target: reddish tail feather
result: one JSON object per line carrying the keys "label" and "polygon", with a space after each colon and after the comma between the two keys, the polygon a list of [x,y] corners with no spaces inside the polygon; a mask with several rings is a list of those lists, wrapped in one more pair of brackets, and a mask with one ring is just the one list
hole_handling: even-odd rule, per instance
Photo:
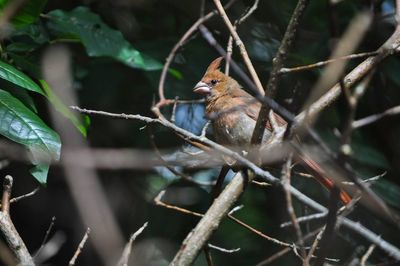
{"label": "reddish tail feather", "polygon": [[[326,177],[327,176],[324,170],[315,162],[303,156],[299,156],[301,160],[305,165],[312,173],[317,180],[318,181],[325,187],[329,190],[331,190],[334,186],[334,184],[332,180]],[[340,193],[340,197],[341,201],[345,204],[348,204],[352,199],[345,191],[341,190]]]}

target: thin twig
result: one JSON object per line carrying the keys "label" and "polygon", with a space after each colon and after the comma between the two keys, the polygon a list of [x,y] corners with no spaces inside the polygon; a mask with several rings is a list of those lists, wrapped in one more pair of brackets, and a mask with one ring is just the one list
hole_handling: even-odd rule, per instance
{"label": "thin twig", "polygon": [[[340,189],[336,186],[331,189],[329,204],[329,211],[327,217],[326,226],[322,237],[321,242],[320,248],[317,253],[317,258],[314,266],[322,266],[326,257],[327,257],[329,249],[334,238],[335,232],[335,228],[337,221],[338,211],[338,207],[340,200]],[[344,206],[345,211],[347,206]]]}
{"label": "thin twig", "polygon": [[[301,223],[310,221],[315,220],[321,219],[325,217],[326,217],[327,213],[315,213],[310,215],[299,217],[296,219],[297,223]],[[280,228],[283,228],[288,226],[292,226],[293,224],[292,220],[284,223],[283,222],[280,226]]]}
{"label": "thin twig", "polygon": [[227,249],[220,247],[217,246],[212,244],[208,244],[208,247],[215,250],[219,251],[223,253],[227,253],[229,254],[238,252],[242,249],[239,248],[233,249]]}
{"label": "thin twig", "polygon": [[360,266],[365,266],[368,259],[374,250],[376,246],[376,245],[373,244],[371,245],[370,246],[366,252],[362,257],[360,261]]}
{"label": "thin twig", "polygon": [[[287,243],[281,241],[264,234],[258,230],[245,223],[232,215],[233,211],[237,208],[234,208],[232,211],[227,214],[228,218],[245,228],[259,236],[278,245],[286,247],[297,248],[291,244]],[[205,215],[200,213],[192,211],[179,207],[173,205],[167,204],[162,201],[162,197],[164,196],[165,192],[163,189],[154,199],[154,201],[157,205],[170,209],[186,214],[199,217],[203,217]]]}
{"label": "thin twig", "polygon": [[353,129],[357,129],[371,124],[387,116],[391,116],[400,114],[400,106],[395,106],[383,112],[378,114],[374,114],[358,120],[354,121],[353,120],[352,127]]}
{"label": "thin twig", "polygon": [[139,228],[136,232],[132,234],[128,242],[125,246],[121,257],[117,265],[118,266],[126,266],[128,265],[129,257],[131,253],[133,243],[136,239],[144,230],[147,227],[148,223],[149,222],[145,222],[142,227]]}
{"label": "thin twig", "polygon": [[[259,1],[260,0],[255,0],[252,6],[247,9],[238,20],[235,21],[234,26],[235,32],[237,29],[237,27],[241,24],[249,17],[253,14],[258,7]],[[233,39],[232,35],[230,35],[228,41],[226,56],[225,61],[225,74],[228,75],[229,75],[229,68],[233,50],[232,47],[233,43]]]}
{"label": "thin twig", "polygon": [[[285,248],[271,256],[264,260],[258,263],[256,266],[262,266],[267,265],[277,259],[283,256],[292,250],[290,249],[292,248],[287,247]],[[322,228],[319,228],[309,233],[305,236],[303,238],[303,242],[307,240],[317,234],[321,229]],[[294,244],[298,245],[299,243],[297,242]]]}
{"label": "thin twig", "polygon": [[[341,152],[345,157],[350,156],[352,152],[351,147],[351,137],[353,130],[352,124],[354,120],[359,100],[365,92],[372,77],[372,72],[364,79],[359,83],[352,94],[348,91],[349,96],[345,98],[347,98],[348,106],[349,108],[343,131],[341,137]],[[344,87],[343,89],[346,91],[349,89]]]}
{"label": "thin twig", "polygon": [[286,199],[287,211],[291,220],[293,226],[297,237],[297,241],[299,242],[301,255],[304,259],[306,255],[304,248],[303,237],[303,235],[301,229],[294,210],[293,205],[292,199],[290,191],[291,175],[291,166],[293,155],[294,154],[290,154],[287,160],[282,169],[282,180],[283,186],[285,193]]}
{"label": "thin twig", "polygon": [[75,265],[77,259],[81,252],[84,247],[90,233],[90,228],[87,228],[87,229],[78,247],[73,256],[69,262],[69,266],[71,266]]}
{"label": "thin twig", "polygon": [[303,266],[307,266],[310,265],[310,261],[313,256],[318,245],[320,241],[321,240],[326,227],[325,225],[319,232],[316,237],[309,251],[309,252],[303,262]]}
{"label": "thin twig", "polygon": [[13,203],[15,203],[21,200],[32,196],[36,194],[40,189],[40,187],[38,187],[36,188],[32,191],[26,194],[13,198],[10,200],[10,204]]}
{"label": "thin twig", "polygon": [[[387,173],[386,171],[381,174],[373,177],[362,180],[362,182],[367,184],[368,185],[372,184],[377,181],[382,177],[386,175]],[[355,185],[354,182],[345,182],[347,181],[341,183],[345,185],[349,185],[351,186]]]}
{"label": "thin twig", "polygon": [[374,52],[369,52],[353,54],[330,59],[325,61],[322,61],[315,63],[307,65],[294,67],[290,68],[281,68],[279,71],[280,74],[292,73],[293,72],[304,71],[324,66],[331,63],[335,62],[339,60],[345,60],[361,58],[377,55],[379,53],[376,51],[372,51]]}
{"label": "thin twig", "polygon": [[57,217],[53,216],[49,225],[48,229],[46,231],[45,235],[39,248],[35,253],[33,256],[34,259],[39,255],[46,243],[48,239],[53,227],[55,223],[56,218]]}
{"label": "thin twig", "polygon": [[261,237],[278,245],[286,247],[291,247],[294,251],[296,248],[297,247],[293,245],[279,240],[275,238],[273,238],[250,226],[232,215],[233,214],[227,214],[228,218],[229,218],[235,222],[240,225],[257,235]]}

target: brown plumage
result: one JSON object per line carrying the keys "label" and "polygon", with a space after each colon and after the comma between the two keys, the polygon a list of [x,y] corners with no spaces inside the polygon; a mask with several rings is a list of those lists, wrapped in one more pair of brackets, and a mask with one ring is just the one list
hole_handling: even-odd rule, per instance
{"label": "brown plumage", "polygon": [[[200,82],[195,85],[194,92],[206,96],[206,116],[211,119],[216,140],[220,144],[239,147],[249,145],[261,105],[256,99],[242,89],[238,82],[229,76],[226,75],[219,70],[220,64],[223,58],[221,57],[214,60],[209,66]],[[325,174],[322,168],[315,162],[300,156],[301,163],[308,168],[315,176],[317,180],[330,190],[335,185]],[[263,143],[267,140],[271,134],[272,128],[269,120],[266,124],[266,130],[263,139]],[[343,203],[347,204],[351,199],[348,194],[342,191],[340,195]],[[274,115],[279,126],[285,125],[286,121],[275,113]]]}

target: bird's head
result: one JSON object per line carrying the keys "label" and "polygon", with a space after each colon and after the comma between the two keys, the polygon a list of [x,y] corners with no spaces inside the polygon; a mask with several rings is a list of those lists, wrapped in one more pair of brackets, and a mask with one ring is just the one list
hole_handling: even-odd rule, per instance
{"label": "bird's head", "polygon": [[217,97],[228,92],[226,91],[233,87],[232,85],[237,84],[235,80],[228,76],[223,73],[219,70],[221,62],[223,59],[223,57],[220,57],[211,62],[211,63],[207,69],[205,74],[201,80],[196,84],[193,91],[208,97]]}

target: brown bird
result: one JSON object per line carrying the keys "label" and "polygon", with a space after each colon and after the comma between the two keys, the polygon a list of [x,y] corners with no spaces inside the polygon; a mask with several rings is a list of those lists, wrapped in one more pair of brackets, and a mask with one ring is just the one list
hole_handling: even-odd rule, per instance
{"label": "brown bird", "polygon": [[[223,58],[221,57],[212,61],[200,82],[195,85],[194,92],[206,96],[206,117],[211,118],[216,141],[221,144],[228,146],[241,147],[249,145],[261,105],[256,99],[242,89],[238,82],[231,77],[226,75],[219,70],[220,64]],[[328,189],[331,190],[334,186],[333,181],[328,178],[322,168],[316,162],[299,155],[301,163],[310,170],[317,180]],[[272,124],[268,121],[265,126],[266,128],[263,138],[263,143],[265,143],[271,135],[272,129]],[[341,191],[340,196],[342,202],[346,204],[350,202],[351,198],[346,192]],[[279,126],[285,125],[286,121],[278,115],[274,114],[275,120]]]}

